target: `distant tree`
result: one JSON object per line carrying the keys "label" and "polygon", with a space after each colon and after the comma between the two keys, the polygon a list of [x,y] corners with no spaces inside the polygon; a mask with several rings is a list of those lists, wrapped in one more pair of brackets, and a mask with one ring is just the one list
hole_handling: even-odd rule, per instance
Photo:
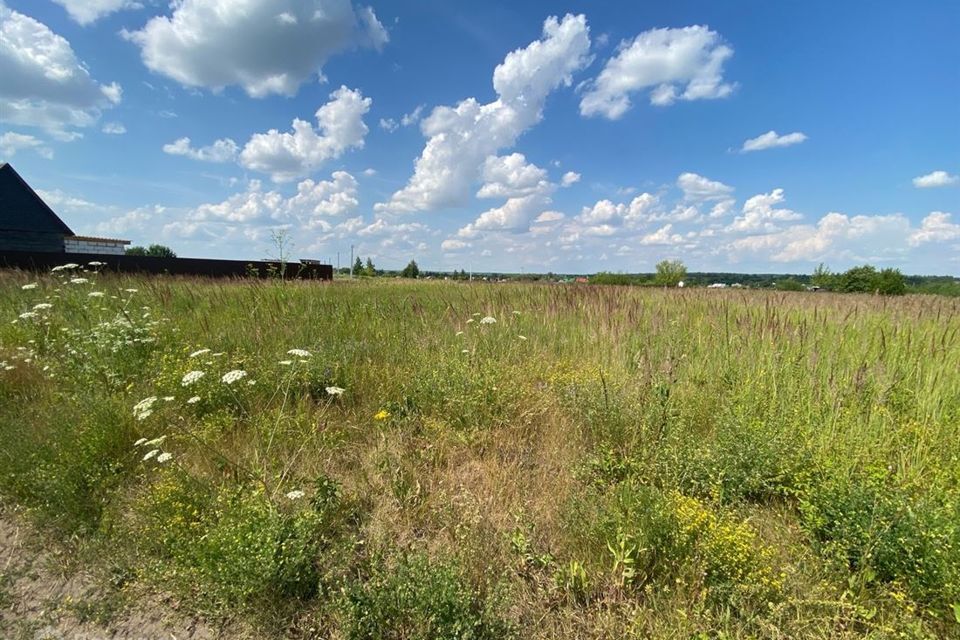
{"label": "distant tree", "polygon": [[351,271],[351,275],[357,276],[362,275],[363,271],[363,264],[361,258],[357,256]]}
{"label": "distant tree", "polygon": [[836,290],[849,293],[870,293],[874,291],[877,284],[877,278],[878,274],[874,266],[868,265],[864,265],[851,268],[842,274],[838,274],[836,278]]}
{"label": "distant tree", "polygon": [[776,289],[782,291],[803,291],[804,287],[801,282],[794,278],[787,278],[776,281]]}
{"label": "distant tree", "polygon": [[836,277],[825,264],[820,263],[814,271],[811,277],[811,284],[820,288],[829,290],[834,288],[836,279]]}
{"label": "distant tree", "polygon": [[368,256],[364,270],[364,275],[371,277],[377,275],[377,271],[371,258]]}
{"label": "distant tree", "polygon": [[401,271],[400,276],[406,278],[418,278],[420,273],[419,268],[415,261],[416,260],[411,260],[405,268]]}
{"label": "distant tree", "polygon": [[655,283],[662,286],[676,286],[686,277],[687,269],[681,260],[663,260],[656,265],[656,270]]}
{"label": "distant tree", "polygon": [[898,269],[888,268],[880,271],[876,278],[875,290],[882,295],[901,295],[905,294],[907,289],[906,280],[903,274]]}
{"label": "distant tree", "polygon": [[173,258],[177,257],[176,253],[170,248],[166,246],[158,244],[152,244],[146,248],[139,246],[130,247],[126,250],[125,255]]}

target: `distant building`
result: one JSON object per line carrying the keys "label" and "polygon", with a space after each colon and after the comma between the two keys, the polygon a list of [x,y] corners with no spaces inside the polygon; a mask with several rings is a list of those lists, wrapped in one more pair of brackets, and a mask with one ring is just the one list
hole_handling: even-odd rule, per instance
{"label": "distant building", "polygon": [[76,235],[7,162],[0,165],[0,251],[10,251],[56,253],[79,253],[109,255],[122,255],[130,241]]}

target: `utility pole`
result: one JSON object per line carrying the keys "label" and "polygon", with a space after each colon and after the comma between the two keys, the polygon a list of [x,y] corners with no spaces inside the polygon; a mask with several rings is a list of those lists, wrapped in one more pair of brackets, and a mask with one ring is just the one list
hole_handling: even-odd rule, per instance
{"label": "utility pole", "polygon": [[337,269],[337,273],[341,272],[340,271],[340,253],[341,252],[337,251],[337,263],[336,261]]}
{"label": "utility pole", "polygon": [[351,246],[350,269],[350,277],[352,280],[354,273],[353,275],[354,259],[354,246],[352,243]]}

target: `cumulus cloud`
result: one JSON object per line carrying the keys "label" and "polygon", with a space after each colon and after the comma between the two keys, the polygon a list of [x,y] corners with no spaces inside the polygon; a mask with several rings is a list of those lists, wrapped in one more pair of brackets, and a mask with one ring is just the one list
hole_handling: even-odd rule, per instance
{"label": "cumulus cloud", "polygon": [[287,198],[276,190],[265,190],[260,180],[251,180],[244,191],[237,193],[218,203],[201,204],[181,218],[164,225],[165,234],[184,238],[239,234],[255,239],[261,237],[263,229],[276,226],[291,228],[297,233],[330,231],[333,227],[331,220],[354,212],[358,206],[358,183],[352,175],[343,171],[337,171],[326,181],[305,180],[297,184],[297,193]]}
{"label": "cumulus cloud", "polygon": [[677,180],[677,185],[683,193],[685,201],[692,202],[703,202],[719,200],[727,200],[733,192],[734,188],[720,182],[712,180],[691,172],[687,172],[680,175]]}
{"label": "cumulus cloud", "polygon": [[769,193],[756,195],[748,199],[744,204],[740,216],[736,217],[729,227],[729,231],[748,232],[772,232],[780,229],[780,222],[796,220],[802,218],[802,215],[786,208],[776,208],[776,205],[780,204],[785,200],[784,189],[778,188]]}
{"label": "cumulus cloud", "polygon": [[415,164],[414,173],[405,187],[393,194],[389,201],[375,205],[377,211],[406,212],[434,209],[461,204],[467,200],[472,184],[479,178],[489,156],[495,156],[499,150],[513,146],[518,136],[541,120],[543,106],[548,95],[557,88],[571,83],[573,73],[585,67],[589,60],[590,39],[585,17],[567,14],[562,20],[551,16],[544,22],[542,38],[508,54],[494,72],[493,83],[498,99],[484,105],[474,98],[469,98],[452,107],[440,106],[421,122],[421,131],[429,139]]}
{"label": "cumulus cloud", "polygon": [[630,94],[650,88],[650,103],[659,106],[670,105],[678,99],[689,100],[722,98],[730,94],[735,86],[723,80],[723,65],[733,54],[733,49],[724,43],[719,34],[705,26],[690,26],[682,28],[664,28],[645,31],[631,40],[622,40],[615,55],[608,60],[597,78],[588,83],[580,104],[580,113],[585,116],[600,115],[610,119],[618,119],[631,108]]}
{"label": "cumulus cloud", "polygon": [[231,85],[241,86],[250,97],[263,97],[271,94],[294,95],[301,84],[317,74],[331,56],[355,47],[371,47],[379,50],[388,40],[387,32],[369,7],[354,8],[349,0],[245,0],[240,8],[234,0],[179,0],[171,4],[172,15],[152,17],[141,30],[123,34],[139,46],[144,64],[153,71],[171,78],[186,86],[208,88],[217,92]]}
{"label": "cumulus cloud", "polygon": [[418,123],[421,119],[425,105],[422,104],[417,106],[414,110],[401,116],[399,120],[392,118],[381,118],[378,125],[384,130],[391,133],[402,127],[407,127]]}
{"label": "cumulus cloud", "polygon": [[90,24],[107,15],[123,9],[138,8],[141,4],[132,0],[52,0],[65,8],[69,16],[76,22],[85,26]]}
{"label": "cumulus cloud", "polygon": [[275,129],[253,135],[240,153],[240,162],[245,168],[269,174],[275,182],[289,181],[308,174],[330,159],[337,158],[349,149],[363,147],[368,128],[362,119],[369,109],[373,100],[363,97],[360,91],[342,87],[330,94],[330,101],[318,109],[315,115],[319,126],[316,130],[308,121],[295,119],[292,124],[292,132],[280,132]]}
{"label": "cumulus cloud", "polygon": [[3,70],[3,79],[0,83],[0,108],[5,124],[41,127],[63,139],[74,137],[69,128],[90,126],[98,120],[103,110],[120,102],[122,95],[121,86],[115,83],[101,84],[92,78],[86,65],[77,58],[69,42],[39,21],[9,8],[0,0],[0,66]]}
{"label": "cumulus cloud", "polygon": [[27,150],[32,150],[42,157],[48,159],[53,158],[53,152],[42,140],[30,135],[13,132],[5,132],[0,137],[0,155],[7,158],[13,157],[18,151]]}
{"label": "cumulus cloud", "polygon": [[916,188],[931,188],[951,186],[960,183],[960,177],[948,174],[946,171],[938,170],[925,175],[914,178],[912,182]]}
{"label": "cumulus cloud", "polygon": [[547,178],[547,171],[527,161],[522,153],[514,153],[506,156],[489,156],[484,163],[482,174],[484,183],[477,193],[477,198],[509,198],[549,192],[552,188]]}
{"label": "cumulus cloud", "polygon": [[911,247],[915,247],[930,242],[940,242],[960,239],[960,224],[951,222],[951,214],[937,211],[931,213],[922,220],[920,228],[911,233],[908,241]]}
{"label": "cumulus cloud", "polygon": [[106,122],[102,128],[102,132],[107,134],[114,135],[121,135],[126,133],[127,131],[125,127],[122,123],[116,122]]}
{"label": "cumulus cloud", "polygon": [[189,137],[182,137],[171,143],[165,144],[162,148],[163,152],[172,155],[184,156],[196,160],[217,163],[231,162],[237,159],[238,152],[238,146],[231,138],[217,139],[213,144],[199,148],[191,147],[191,141]]}
{"label": "cumulus cloud", "polygon": [[581,174],[573,171],[569,171],[564,173],[561,179],[561,185],[564,187],[568,187],[573,185],[581,180]]}
{"label": "cumulus cloud", "polygon": [[757,137],[747,140],[743,143],[741,151],[745,153],[773,148],[790,146],[804,142],[808,138],[803,132],[795,132],[783,135],[778,135],[776,131],[772,130]]}

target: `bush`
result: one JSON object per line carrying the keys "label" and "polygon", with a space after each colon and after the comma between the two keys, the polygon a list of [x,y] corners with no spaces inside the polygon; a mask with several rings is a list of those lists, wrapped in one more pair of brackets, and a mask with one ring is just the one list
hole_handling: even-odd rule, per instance
{"label": "bush", "polygon": [[355,583],[347,592],[343,607],[346,637],[355,640],[370,639],[422,640],[443,639],[500,640],[513,636],[511,626],[493,612],[495,603],[470,586],[457,566],[453,562],[430,560],[422,554],[401,557],[394,566],[378,565],[368,580]]}

